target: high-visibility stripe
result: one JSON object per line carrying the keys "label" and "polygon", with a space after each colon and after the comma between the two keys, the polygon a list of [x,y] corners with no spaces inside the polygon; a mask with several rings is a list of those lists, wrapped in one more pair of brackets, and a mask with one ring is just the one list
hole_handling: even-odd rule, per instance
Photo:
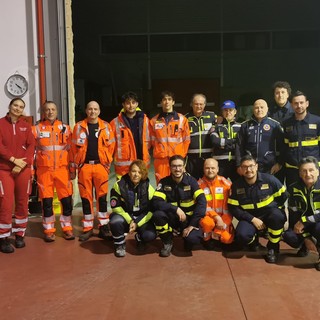
{"label": "high-visibility stripe", "polygon": [[228,156],[230,155],[214,155],[211,157],[217,160],[228,160],[235,159],[235,156],[234,155]]}
{"label": "high-visibility stripe", "polygon": [[234,205],[235,206],[239,206],[239,201],[238,200],[229,198],[228,200],[228,204]]}
{"label": "high-visibility stripe", "polygon": [[57,145],[53,145],[49,146],[37,146],[37,149],[43,151],[61,151],[66,150],[66,152],[69,148],[69,145],[63,145],[65,146]]}
{"label": "high-visibility stripe", "polygon": [[193,154],[206,153],[210,153],[214,150],[211,148],[205,148],[203,149],[194,149],[188,150],[188,154]]}
{"label": "high-visibility stripe", "polygon": [[13,224],[0,224],[0,229],[11,229],[12,225]]}
{"label": "high-visibility stripe", "polygon": [[15,220],[16,224],[20,224],[27,223],[28,222],[28,218],[20,219],[15,218]]}
{"label": "high-visibility stripe", "polygon": [[282,229],[274,230],[270,228],[268,228],[268,233],[273,234],[271,235],[277,236],[281,235],[283,232],[283,227]]}
{"label": "high-visibility stripe", "polygon": [[155,191],[154,196],[161,198],[161,199],[166,200],[166,194],[162,192],[158,191]]}

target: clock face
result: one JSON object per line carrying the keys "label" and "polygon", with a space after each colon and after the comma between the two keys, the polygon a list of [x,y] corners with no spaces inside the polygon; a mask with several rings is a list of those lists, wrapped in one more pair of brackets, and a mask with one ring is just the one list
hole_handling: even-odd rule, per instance
{"label": "clock face", "polygon": [[17,74],[10,76],[9,79],[8,78],[6,85],[7,90],[12,96],[19,97],[23,96],[27,91],[28,89],[28,83],[26,79],[22,76],[18,74]]}

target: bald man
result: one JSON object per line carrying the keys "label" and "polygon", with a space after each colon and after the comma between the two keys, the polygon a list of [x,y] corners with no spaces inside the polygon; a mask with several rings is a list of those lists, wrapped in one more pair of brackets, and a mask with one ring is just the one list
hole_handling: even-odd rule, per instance
{"label": "bald man", "polygon": [[205,193],[207,204],[206,216],[200,220],[200,224],[204,233],[204,247],[208,250],[213,250],[217,242],[228,244],[232,242],[234,237],[234,228],[232,224],[232,217],[229,213],[227,204],[231,187],[231,182],[224,177],[218,175],[219,168],[217,160],[209,158],[205,160],[203,169],[204,171],[204,175],[198,182],[199,186]]}
{"label": "bald man", "polygon": [[[255,158],[258,164],[258,171],[266,173],[275,174],[281,169],[283,162],[278,152],[283,148],[283,130],[279,122],[267,116],[268,112],[268,106],[266,101],[262,99],[257,99],[253,105],[253,114],[251,119],[244,121],[241,125],[241,127],[237,137],[236,150],[235,154],[236,156],[236,164],[239,170],[240,161],[243,156],[250,155]],[[237,172],[241,175],[241,170]]]}

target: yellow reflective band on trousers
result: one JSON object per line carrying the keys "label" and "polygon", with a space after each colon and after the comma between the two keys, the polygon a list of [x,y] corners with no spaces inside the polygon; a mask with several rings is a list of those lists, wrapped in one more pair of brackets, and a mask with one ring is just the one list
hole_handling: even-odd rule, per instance
{"label": "yellow reflective band on trousers", "polygon": [[283,233],[283,228],[276,230],[274,230],[270,228],[268,228],[268,240],[273,243],[276,243],[280,242],[282,233]]}
{"label": "yellow reflective band on trousers", "polygon": [[160,234],[164,234],[168,232],[172,232],[172,228],[167,224],[169,223],[165,224],[164,226],[156,226],[156,231]]}

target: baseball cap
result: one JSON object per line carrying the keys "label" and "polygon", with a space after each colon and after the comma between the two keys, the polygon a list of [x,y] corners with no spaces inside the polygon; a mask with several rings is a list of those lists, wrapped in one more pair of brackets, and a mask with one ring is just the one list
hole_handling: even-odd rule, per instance
{"label": "baseball cap", "polygon": [[234,108],[236,109],[236,107],[235,103],[231,100],[227,100],[223,102],[221,106],[221,109],[225,109]]}

